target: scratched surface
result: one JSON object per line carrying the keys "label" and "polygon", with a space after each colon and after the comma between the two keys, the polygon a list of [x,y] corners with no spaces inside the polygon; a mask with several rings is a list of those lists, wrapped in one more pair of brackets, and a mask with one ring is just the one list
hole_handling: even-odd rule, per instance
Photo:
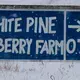
{"label": "scratched surface", "polygon": [[80,5],[80,0],[76,1],[77,0],[0,0],[0,4],[6,4],[11,5],[12,4],[17,5],[21,4],[22,5]]}
{"label": "scratched surface", "polygon": [[80,64],[79,62],[40,62],[42,61],[38,62],[31,62],[15,61],[0,61],[0,80],[79,80],[80,78],[80,74],[79,70]]}

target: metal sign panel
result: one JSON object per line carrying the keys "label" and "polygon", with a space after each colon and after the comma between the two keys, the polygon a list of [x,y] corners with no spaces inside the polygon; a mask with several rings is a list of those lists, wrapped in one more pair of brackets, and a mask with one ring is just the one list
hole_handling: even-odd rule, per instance
{"label": "metal sign panel", "polygon": [[67,27],[66,31],[67,41],[67,55],[66,53],[67,57],[66,56],[67,60],[80,60],[80,11],[67,11],[67,17],[66,15],[67,19]]}
{"label": "metal sign panel", "polygon": [[74,7],[64,6],[27,6],[17,6],[11,5],[13,6],[8,6],[4,5],[6,6],[0,6],[1,10],[0,11],[0,59],[16,59],[36,60],[80,60],[80,35],[80,7],[72,6]]}
{"label": "metal sign panel", "polygon": [[40,60],[63,60],[64,48],[63,49],[64,41],[64,13],[63,11],[43,10],[0,10],[0,59],[23,59]]}

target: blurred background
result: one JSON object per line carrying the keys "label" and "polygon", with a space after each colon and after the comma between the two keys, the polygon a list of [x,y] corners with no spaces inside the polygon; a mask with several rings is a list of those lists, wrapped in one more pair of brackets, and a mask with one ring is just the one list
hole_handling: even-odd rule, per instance
{"label": "blurred background", "polygon": [[[80,80],[80,61],[36,61],[34,62],[30,61],[26,61],[10,60],[12,61],[8,60],[7,61],[5,60],[0,60],[0,80]],[[78,0],[0,0],[0,5],[54,5],[52,6],[57,5],[71,5],[78,6],[80,5],[80,1]]]}

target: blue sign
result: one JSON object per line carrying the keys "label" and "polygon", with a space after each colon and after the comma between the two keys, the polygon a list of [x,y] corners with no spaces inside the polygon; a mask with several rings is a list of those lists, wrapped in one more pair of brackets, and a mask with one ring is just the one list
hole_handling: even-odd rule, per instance
{"label": "blue sign", "polygon": [[[0,10],[0,59],[20,59],[37,60],[62,60],[64,59],[63,55],[64,55],[64,24],[64,11],[34,11],[23,11],[17,10],[19,11],[11,10]],[[75,32],[77,35],[78,33],[75,31]],[[73,33],[70,34],[74,34],[74,30],[73,32]],[[78,37],[76,36],[76,38],[80,38]],[[72,16],[74,16],[73,14]]]}
{"label": "blue sign", "polygon": [[66,34],[67,48],[66,59],[69,60],[80,60],[80,12],[78,11],[67,11],[67,14],[66,19],[67,17],[66,24],[67,24],[66,28],[67,26],[66,30]]}

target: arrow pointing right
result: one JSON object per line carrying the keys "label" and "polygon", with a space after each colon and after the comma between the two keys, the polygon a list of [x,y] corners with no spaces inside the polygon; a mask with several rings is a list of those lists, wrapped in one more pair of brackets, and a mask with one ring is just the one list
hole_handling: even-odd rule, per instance
{"label": "arrow pointing right", "polygon": [[75,31],[80,32],[80,23],[79,19],[77,22],[79,25],[68,25],[68,28],[77,29],[77,30]]}
{"label": "arrow pointing right", "polygon": [[80,32],[80,26],[78,25],[68,25],[68,28],[77,29],[77,30],[75,31]]}

